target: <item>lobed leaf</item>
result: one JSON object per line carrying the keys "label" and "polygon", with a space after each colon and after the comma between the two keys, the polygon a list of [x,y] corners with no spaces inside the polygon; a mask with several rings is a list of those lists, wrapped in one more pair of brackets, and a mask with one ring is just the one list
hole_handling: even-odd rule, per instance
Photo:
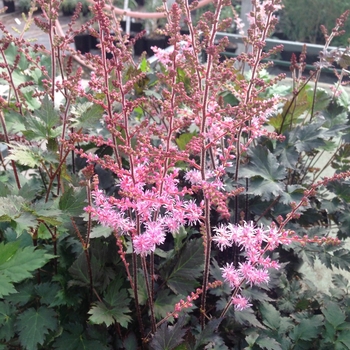
{"label": "lobed leaf", "polygon": [[19,333],[19,339],[23,347],[28,350],[38,350],[38,344],[43,345],[45,340],[45,336],[49,333],[50,329],[52,331],[56,330],[58,325],[55,311],[44,306],[40,306],[37,310],[33,308],[28,309],[21,313],[18,317],[16,325],[16,328]]}
{"label": "lobed leaf", "polygon": [[183,342],[183,338],[186,333],[186,329],[182,329],[185,323],[185,317],[180,317],[177,321],[174,326],[168,326],[167,323],[164,323],[159,327],[151,341],[150,344],[152,350],[173,350],[177,346]]}
{"label": "lobed leaf", "polygon": [[165,277],[165,278],[169,287],[177,294],[187,295],[194,290],[197,284],[196,279],[201,276],[203,268],[204,254],[203,245],[201,239],[194,239],[196,240],[189,241],[180,252],[180,257],[175,257],[176,261],[175,266],[169,270],[164,272],[169,276]]}

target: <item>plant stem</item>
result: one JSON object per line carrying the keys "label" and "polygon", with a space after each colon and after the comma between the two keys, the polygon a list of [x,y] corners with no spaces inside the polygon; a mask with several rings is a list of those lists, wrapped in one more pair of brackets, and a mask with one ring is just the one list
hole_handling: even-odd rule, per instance
{"label": "plant stem", "polygon": [[156,325],[154,313],[153,297],[149,281],[149,277],[148,273],[146,260],[145,256],[141,256],[141,263],[144,275],[148,298],[149,307],[151,315],[151,323],[152,333],[155,333],[156,329]]}
{"label": "plant stem", "polygon": [[[9,148],[10,146],[10,142],[8,134],[5,120],[4,115],[2,110],[0,110],[0,117],[1,123],[4,133],[5,140],[8,146]],[[21,186],[18,174],[16,165],[14,160],[11,160],[11,165],[13,170],[16,183],[18,189],[21,189]]]}

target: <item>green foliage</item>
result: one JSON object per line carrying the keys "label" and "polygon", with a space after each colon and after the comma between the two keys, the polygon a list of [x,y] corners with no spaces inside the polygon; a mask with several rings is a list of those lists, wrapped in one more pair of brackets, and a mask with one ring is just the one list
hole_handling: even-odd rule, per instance
{"label": "green foliage", "polygon": [[13,242],[5,243],[3,241],[0,245],[0,297],[17,292],[14,287],[14,283],[18,283],[28,278],[32,277],[32,272],[46,264],[48,260],[53,258],[53,256],[46,253],[45,250],[37,250],[33,247],[19,247],[19,242]]}
{"label": "green foliage", "polygon": [[37,309],[31,308],[28,309],[19,315],[17,319],[16,328],[19,333],[19,339],[24,348],[29,350],[33,350],[37,349],[37,344],[43,345],[45,339],[45,335],[49,333],[49,331],[53,331],[57,329],[57,322],[56,315],[55,311],[46,307],[42,306]]}
{"label": "green foliage", "polygon": [[[2,105],[1,135],[9,136],[7,157],[1,160],[0,189],[0,349],[121,349],[134,350],[142,347],[156,350],[249,349],[350,349],[350,282],[337,269],[350,271],[350,252],[344,241],[350,236],[350,182],[332,179],[317,187],[309,200],[285,226],[294,236],[325,239],[334,234],[345,243],[338,245],[301,244],[296,242],[265,253],[271,259],[280,261],[280,270],[270,274],[270,283],[253,286],[242,282],[239,292],[253,305],[242,311],[230,307],[225,318],[220,313],[231,305],[232,289],[222,278],[222,266],[230,262],[236,267],[245,261],[244,251],[237,246],[220,251],[211,240],[217,227],[228,222],[252,221],[258,225],[279,223],[304,196],[304,191],[317,182],[326,171],[348,171],[350,150],[349,98],[343,89],[339,97],[308,83],[298,90],[274,84],[272,78],[262,69],[258,84],[250,90],[257,105],[278,94],[283,96],[264,125],[276,133],[274,138],[265,136],[253,139],[245,128],[250,122],[245,119],[238,134],[226,127],[216,129],[220,146],[207,143],[206,135],[215,119],[208,117],[204,132],[199,131],[197,116],[203,112],[201,96],[183,118],[187,120],[180,126],[160,117],[174,108],[177,114],[194,92],[195,73],[184,64],[169,74],[164,66],[157,70],[143,57],[139,65],[130,65],[128,61],[107,61],[108,80],[102,89],[92,87],[89,93],[76,89],[78,70],[72,74],[69,68],[59,73],[64,77],[63,87],[51,87],[50,76],[57,64],[64,70],[63,39],[54,37],[53,49],[57,55],[51,67],[51,58],[15,44],[6,44],[0,60],[1,85],[12,85]],[[132,237],[145,231],[146,225],[133,207],[128,213],[131,224],[129,232],[103,227],[93,214],[84,210],[94,201],[91,191],[97,178],[100,191],[114,196],[110,204],[134,201],[137,208],[139,193],[123,193],[120,188],[121,181],[128,181],[133,162],[138,156],[148,163],[165,158],[165,173],[181,167],[176,181],[183,192],[177,194],[186,204],[190,200],[202,207],[207,195],[213,199],[199,223],[187,224],[184,217],[178,232],[167,232],[163,243],[147,256],[135,255]],[[241,96],[250,80],[229,62],[214,62],[213,78],[225,69],[229,82],[218,80],[212,85],[216,94],[206,96],[220,109],[224,120],[231,118],[236,122],[246,108],[256,108],[242,102]],[[210,164],[220,175],[227,191],[243,188],[244,192],[228,196],[215,187],[207,192],[199,185],[192,186],[185,176],[190,167],[198,170],[202,160],[196,147],[204,141]],[[312,270],[318,263],[333,275],[328,290],[322,290],[299,271],[301,264]],[[178,214],[177,209],[159,203],[150,212],[154,220]],[[138,190],[151,195],[157,192],[150,171]],[[234,148],[228,169],[217,165],[229,147]],[[223,283],[214,289],[210,285],[202,291],[206,263],[210,268],[208,282]],[[64,92],[64,100],[58,109],[52,95],[53,90]],[[205,33],[210,17],[199,25],[204,36],[198,43],[200,50],[205,44]],[[190,149],[189,162],[175,160],[175,152],[184,154]],[[169,131],[166,148],[160,142],[163,133]],[[154,164],[154,176],[161,176],[158,164]],[[227,203],[229,216],[221,215],[221,210]],[[108,124],[108,119],[123,120],[122,124]],[[92,159],[88,168],[84,158],[83,151]],[[224,16],[232,17],[232,8],[227,6]],[[167,80],[175,81],[177,88],[166,86]],[[120,73],[123,86],[113,78]],[[137,148],[144,137],[147,147]],[[206,310],[200,308],[202,297],[206,302]],[[342,55],[341,59],[347,66],[349,58]],[[207,257],[205,251],[209,246],[212,256]],[[319,159],[326,159],[326,164],[319,166]],[[205,228],[210,228],[209,237],[205,237]],[[142,132],[150,126],[153,133]],[[124,65],[125,71],[119,72],[118,67]],[[263,89],[264,80],[270,84]],[[203,88],[208,83],[202,78]],[[290,10],[287,0],[286,13]]]}
{"label": "green foliage", "polygon": [[122,327],[127,328],[128,323],[131,321],[131,316],[127,314],[131,312],[128,306],[130,300],[125,289],[121,290],[122,284],[122,279],[115,279],[108,287],[102,302],[98,302],[90,309],[89,314],[90,314],[89,321],[95,324],[100,324],[104,323],[108,328],[112,323],[118,322]]}
{"label": "green foliage", "polygon": [[178,254],[175,253],[172,258],[168,258],[168,265],[163,269],[161,271],[162,276],[171,290],[177,294],[186,295],[195,289],[198,285],[196,279],[201,275],[203,268],[203,262],[204,254],[201,240],[197,239],[188,241],[183,247]]}
{"label": "green foliage", "polygon": [[154,336],[150,344],[152,350],[172,350],[176,348],[183,340],[184,334],[185,336],[186,331],[183,327],[185,323],[185,318],[183,317],[178,320],[178,322],[173,326],[168,326],[165,322],[160,326]]}
{"label": "green foliage", "polygon": [[[315,0],[308,2],[308,6],[301,0],[283,0],[284,9],[281,12],[281,18],[279,26],[280,30],[287,36],[288,40],[323,44],[324,40],[323,35],[320,29],[320,25],[324,25],[330,33],[339,15],[349,8],[350,4],[349,0],[336,0],[332,1],[324,0]],[[345,35],[334,40],[333,44],[336,45],[347,46],[347,38]],[[348,33],[348,23],[345,29]]]}

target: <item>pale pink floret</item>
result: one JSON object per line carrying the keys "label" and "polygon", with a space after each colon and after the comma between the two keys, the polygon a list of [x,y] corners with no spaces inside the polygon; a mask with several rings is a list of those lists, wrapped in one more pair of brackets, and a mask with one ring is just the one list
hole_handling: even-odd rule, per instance
{"label": "pale pink floret", "polygon": [[249,303],[248,299],[247,299],[240,295],[238,295],[232,298],[232,303],[234,306],[236,310],[241,311],[253,305]]}

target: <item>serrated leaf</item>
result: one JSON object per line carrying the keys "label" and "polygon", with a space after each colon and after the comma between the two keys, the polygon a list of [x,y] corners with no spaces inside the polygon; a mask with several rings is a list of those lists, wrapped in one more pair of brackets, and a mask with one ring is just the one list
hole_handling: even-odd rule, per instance
{"label": "serrated leaf", "polygon": [[325,122],[325,120],[320,118],[319,120],[301,127],[296,127],[291,133],[291,142],[294,142],[296,149],[300,152],[311,152],[326,145],[324,140],[325,136],[323,135],[323,131],[321,127]]}
{"label": "serrated leaf", "polygon": [[279,344],[276,340],[269,337],[263,336],[264,337],[259,337],[256,342],[261,348],[269,350],[283,350],[280,343]]}
{"label": "serrated leaf", "polygon": [[202,241],[200,239],[196,239],[191,241],[188,241],[184,248],[180,252],[180,257],[175,257],[176,261],[175,266],[166,274],[168,275],[165,279],[168,285],[175,293],[179,294],[186,295],[195,289],[197,283],[195,279],[202,275],[204,257],[204,253]]}
{"label": "serrated leaf", "polygon": [[274,153],[278,158],[282,165],[290,169],[295,169],[295,167],[299,159],[299,153],[296,149],[293,142],[290,142],[290,136],[289,132],[285,132],[284,134],[285,140],[284,138],[283,142],[278,142]]}
{"label": "serrated leaf", "polygon": [[262,178],[257,177],[255,178],[250,179],[249,186],[247,193],[256,196],[260,196],[263,201],[269,201],[283,194],[284,188],[283,183],[276,182],[267,180]]}
{"label": "serrated leaf", "polygon": [[97,324],[105,323],[107,327],[114,323],[114,322],[118,322],[122,327],[127,328],[128,323],[132,320],[130,315],[127,314],[132,310],[128,307],[130,300],[128,297],[126,289],[122,288],[122,279],[116,278],[109,286],[107,290],[106,294],[104,298],[104,302],[98,302],[90,309],[89,314],[91,315],[89,318],[90,322]]}
{"label": "serrated leaf", "polygon": [[71,217],[72,216],[78,216],[82,214],[83,212],[83,208],[87,205],[86,200],[86,193],[84,189],[74,190],[74,189],[70,187],[70,188],[66,189],[59,201],[59,209]]}
{"label": "serrated leaf", "polygon": [[[103,324],[103,323],[108,327],[115,322],[116,322],[116,319],[114,313],[115,309],[109,309],[106,305],[101,302],[97,302],[94,306],[93,305],[89,311],[89,315],[92,315],[89,317],[89,321],[95,324]],[[131,320],[130,316],[127,317],[129,317],[129,321]],[[125,323],[128,324],[127,320]]]}
{"label": "serrated leaf", "polygon": [[264,200],[268,200],[281,194],[284,192],[284,186],[280,180],[284,179],[286,175],[286,171],[285,167],[279,164],[275,155],[274,155],[267,149],[261,147],[257,147],[248,151],[248,154],[250,158],[250,164],[240,168],[240,176],[243,177],[252,178],[249,187],[249,193],[253,193],[258,196],[262,196]]}
{"label": "serrated leaf", "polygon": [[20,216],[23,211],[22,206],[24,202],[24,198],[19,196],[16,196],[10,195],[0,201],[0,222],[3,221],[9,221],[14,220],[18,217]]}
{"label": "serrated leaf", "polygon": [[348,288],[349,281],[343,275],[339,274],[333,274],[332,277],[332,282],[337,288],[347,290]]}
{"label": "serrated leaf", "polygon": [[298,325],[292,329],[289,336],[295,342],[302,340],[308,341],[317,338],[319,335],[320,328],[323,323],[323,316],[321,315],[315,315],[310,318],[306,319],[302,319]]}
{"label": "serrated leaf", "polygon": [[83,327],[79,325],[73,324],[69,324],[69,330],[65,330],[60,337],[56,340],[54,344],[54,348],[58,350],[100,350],[107,350],[108,348],[103,345],[100,341],[93,339],[88,339],[84,332]]}
{"label": "serrated leaf", "polygon": [[9,277],[5,276],[4,275],[0,273],[0,298],[2,298],[13,293],[17,293],[17,291],[14,287],[12,281]]}
{"label": "serrated leaf", "polygon": [[58,284],[46,282],[44,282],[39,284],[35,285],[35,290],[37,294],[40,298],[40,303],[43,305],[51,306],[51,304],[55,301],[57,293],[61,290],[61,288]]}
{"label": "serrated leaf", "polygon": [[93,227],[90,234],[90,238],[95,238],[104,237],[106,238],[110,236],[113,232],[113,231],[111,228],[100,225]]}
{"label": "serrated leaf", "polygon": [[30,246],[29,247],[19,248],[17,242],[12,242],[5,244],[3,241],[0,245],[0,256],[7,258],[0,261],[0,279],[2,282],[0,289],[1,293],[6,293],[4,295],[15,292],[14,288],[11,288],[10,283],[17,283],[32,276],[32,272],[46,264],[48,260],[54,257],[53,255],[46,254],[44,250],[35,250],[35,248]]}
{"label": "serrated leaf", "polygon": [[186,145],[190,142],[193,137],[194,135],[195,137],[195,133],[183,133],[177,138],[176,139],[176,143],[178,146],[180,150],[184,151],[186,149]]}
{"label": "serrated leaf", "polygon": [[340,181],[334,180],[336,181],[330,181],[327,185],[327,189],[336,195],[337,197],[342,199],[347,202],[350,202],[350,185],[349,181]]}
{"label": "serrated leaf", "polygon": [[53,102],[49,100],[48,94],[45,96],[41,103],[41,108],[36,110],[34,115],[30,115],[25,119],[26,129],[23,133],[28,138],[31,140],[38,140],[47,139],[45,140],[53,139],[60,136],[62,127],[60,125],[60,117],[58,113],[54,108]]}
{"label": "serrated leaf", "polygon": [[166,290],[161,290],[158,292],[153,304],[155,317],[158,320],[162,319],[166,317],[168,313],[172,312],[174,309],[174,305],[178,302],[179,298],[179,297],[173,294],[170,294],[170,291],[165,289]]}
{"label": "serrated leaf", "polygon": [[78,129],[88,129],[92,128],[95,124],[100,122],[102,115],[104,111],[100,105],[89,102],[84,103],[75,105],[71,113],[75,116],[71,120],[72,123],[71,126]]}
{"label": "serrated leaf", "polygon": [[333,265],[338,268],[348,271],[350,271],[350,251],[346,249],[340,249],[335,251],[334,250],[331,260]]}
{"label": "serrated leaf", "polygon": [[16,318],[16,308],[12,305],[6,301],[2,301],[1,303],[0,301],[0,340],[5,340],[6,342],[10,340],[14,335],[14,325]]}
{"label": "serrated leaf", "polygon": [[46,307],[42,306],[37,309],[32,308],[28,309],[21,313],[18,317],[16,324],[16,328],[19,333],[19,339],[23,347],[28,350],[37,350],[38,344],[43,345],[45,339],[45,335],[49,333],[50,329],[52,331],[56,330],[57,326],[57,320],[55,311]]}
{"label": "serrated leaf", "polygon": [[336,303],[329,301],[322,310],[322,312],[326,319],[335,329],[345,321],[346,317],[344,313]]}
{"label": "serrated leaf", "polygon": [[180,317],[174,326],[168,326],[167,323],[164,323],[159,327],[151,341],[150,344],[152,350],[173,350],[177,346],[182,343],[184,335],[186,334],[186,329],[182,329],[185,323],[185,317]]}
{"label": "serrated leaf", "polygon": [[11,147],[10,154],[5,158],[14,161],[21,165],[27,166],[31,168],[35,168],[41,165],[46,159],[42,156],[43,151],[39,147],[33,146],[29,146],[15,142],[11,142]]}
{"label": "serrated leaf", "polygon": [[314,113],[318,111],[322,111],[326,109],[328,106],[331,100],[331,98],[329,94],[325,89],[321,88],[317,88],[317,89],[315,94],[314,89],[311,89],[307,90],[307,98],[309,103],[309,107],[313,105],[313,109]]}
{"label": "serrated leaf", "polygon": [[255,313],[254,312],[251,308],[248,308],[238,312],[234,312],[234,317],[235,321],[242,325],[247,326],[257,327],[258,328],[265,329],[265,328],[260,322],[257,318]]}
{"label": "serrated leaf", "polygon": [[346,346],[347,349],[350,349],[350,332],[348,331],[343,331],[339,333],[337,338],[337,342],[341,342],[342,344]]}
{"label": "serrated leaf", "polygon": [[249,149],[248,154],[250,158],[251,166],[242,168],[241,173],[242,176],[247,177],[259,176],[267,180],[273,181],[280,180],[284,179],[286,175],[286,171],[284,167],[279,164],[276,158],[269,150],[262,147],[256,147],[252,149]]}
{"label": "serrated leaf", "polygon": [[[79,255],[77,259],[71,266],[68,270],[74,279],[69,281],[69,286],[76,285],[85,287],[90,285],[90,275],[85,253],[84,252]],[[90,258],[90,264],[92,276],[93,284],[95,287],[99,285],[101,277],[103,274],[96,258],[92,255]]]}
{"label": "serrated leaf", "polygon": [[278,329],[280,325],[280,321],[281,317],[279,311],[275,309],[275,307],[268,303],[265,302],[260,304],[259,309],[261,313],[262,317],[262,320],[263,324],[270,328],[274,330]]}
{"label": "serrated leaf", "polygon": [[219,326],[222,321],[222,317],[217,319],[212,319],[208,322],[203,330],[197,335],[196,336],[196,343],[194,349],[194,350],[201,349],[202,347],[210,342],[215,334],[215,332]]}
{"label": "serrated leaf", "polygon": [[35,298],[35,294],[34,285],[32,281],[33,280],[28,280],[24,282],[23,282],[16,286],[17,292],[6,297],[6,300],[14,305],[21,307],[28,303],[31,300]]}

